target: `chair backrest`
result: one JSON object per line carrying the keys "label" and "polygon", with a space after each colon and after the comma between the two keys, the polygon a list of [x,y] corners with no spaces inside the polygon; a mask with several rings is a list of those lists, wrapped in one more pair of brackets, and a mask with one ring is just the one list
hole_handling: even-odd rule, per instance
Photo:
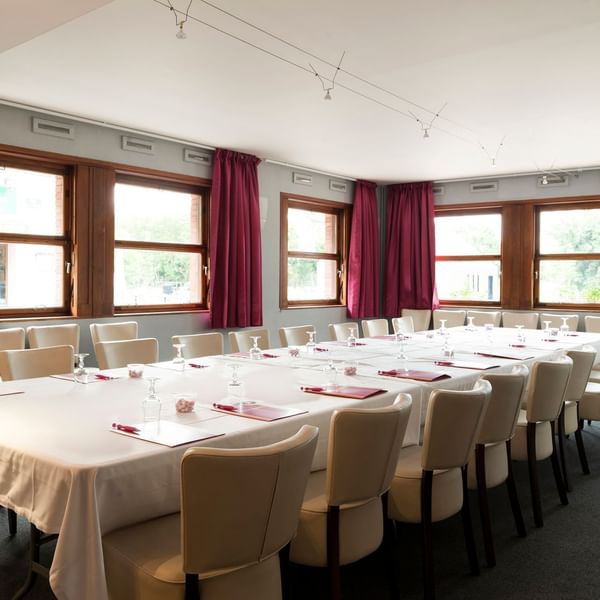
{"label": "chair backrest", "polygon": [[389,327],[387,319],[372,319],[370,320],[362,320],[361,323],[364,337],[371,337],[389,335]]}
{"label": "chair backrest", "polygon": [[399,394],[392,406],[376,409],[344,409],[334,412],[331,420],[328,451],[327,482],[327,502],[331,507],[353,502],[364,502],[381,495],[390,487],[411,410],[412,398],[407,394]]}
{"label": "chair backrest", "polygon": [[433,390],[430,397],[427,412],[423,437],[423,449],[421,459],[422,470],[430,470],[462,467],[467,464],[479,435],[480,430],[491,393],[491,384],[481,378],[470,391],[453,391],[438,389]]}
{"label": "chair backrest", "polygon": [[555,361],[539,361],[533,364],[527,392],[527,420],[531,422],[552,421],[557,419],[561,410],[573,365],[573,361],[568,357],[564,356]]}
{"label": "chair backrest", "polygon": [[525,365],[514,368],[512,373],[492,373],[483,375],[482,379],[489,381],[492,387],[492,391],[477,443],[484,444],[497,443],[511,439],[514,434],[520,410],[522,397],[525,390],[529,372]]}
{"label": "chair backrest", "polygon": [[198,573],[243,567],[255,564],[277,552],[287,544],[295,534],[300,509],[317,442],[318,430],[315,426],[304,425],[294,437],[262,448],[228,449],[201,447],[188,449],[183,458],[181,469],[181,501],[183,568],[186,573]]}
{"label": "chair backrest", "polygon": [[433,311],[433,325],[434,329],[438,329],[440,326],[440,320],[446,320],[445,327],[453,327],[465,325],[466,314],[466,310],[451,310],[437,309]]}
{"label": "chair backrest", "polygon": [[518,312],[504,311],[502,314],[502,327],[513,328],[519,325],[527,329],[537,329],[539,321],[539,312]]}
{"label": "chair backrest", "polygon": [[600,333],[600,317],[592,316],[587,315],[584,319],[585,327],[585,331],[588,332]]}
{"label": "chair backrest", "polygon": [[102,324],[96,323],[90,324],[90,330],[91,338],[93,343],[114,341],[136,339],[138,336],[138,323],[134,321],[129,322],[107,323]]}
{"label": "chair backrest", "polygon": [[108,369],[124,367],[128,364],[135,363],[145,364],[157,362],[159,358],[159,352],[158,341],[154,338],[137,338],[139,339],[113,341],[109,342],[99,342],[95,344],[97,362],[100,369]]}
{"label": "chair backrest", "polygon": [[501,317],[501,311],[488,311],[468,310],[466,316],[467,320],[471,317],[473,317],[473,324],[476,326],[483,326],[490,323],[496,327],[500,327]]}
{"label": "chair backrest", "polygon": [[5,350],[13,350],[24,349],[25,345],[25,330],[22,328],[8,328],[6,329],[0,329],[0,351]]}
{"label": "chair backrest", "polygon": [[556,328],[560,327],[563,323],[563,318],[567,319],[566,323],[571,331],[577,331],[578,327],[579,319],[579,315],[559,314],[545,313],[541,313],[540,318],[541,323],[543,327],[545,321],[546,322],[549,321],[552,328]]}
{"label": "chair backrest", "polygon": [[253,342],[250,338],[253,336],[259,336],[258,345],[262,350],[270,349],[269,331],[265,328],[258,328],[260,329],[244,330],[229,332],[229,340],[231,352],[247,352],[253,346]]}
{"label": "chair backrest", "polygon": [[173,344],[184,344],[182,351],[183,356],[187,359],[205,356],[220,355],[224,354],[224,341],[223,334],[219,332],[209,332],[211,333],[180,335],[175,335],[171,338]]}
{"label": "chair backrest", "polygon": [[73,349],[71,345],[57,346],[31,349],[0,351],[0,376],[3,381],[41,377],[58,374],[73,373]]}
{"label": "chair backrest", "polygon": [[314,325],[302,325],[298,326],[283,327],[279,328],[279,336],[282,347],[305,345],[309,340],[308,331],[315,331]]}
{"label": "chair backrest", "polygon": [[591,346],[585,346],[578,350],[570,350],[565,353],[573,362],[572,370],[565,394],[565,400],[576,401],[580,401],[584,393],[593,367],[596,359],[596,350]]}
{"label": "chair backrest", "polygon": [[428,330],[431,320],[431,315],[432,311],[429,309],[404,309],[404,307],[401,311],[401,316],[404,317],[408,316],[412,317],[415,331],[423,331]]}
{"label": "chair backrest", "polygon": [[400,317],[392,318],[392,325],[394,333],[404,333],[402,334],[412,333],[415,331],[414,324],[413,320],[411,316]]}
{"label": "chair backrest", "polygon": [[43,326],[32,326],[27,329],[27,335],[30,348],[37,348],[62,345],[72,345],[75,354],[79,352],[79,348],[80,328],[78,324],[63,324],[65,325]]}
{"label": "chair backrest", "polygon": [[344,323],[329,324],[328,328],[331,340],[336,341],[346,341],[350,333],[351,328],[354,328],[355,337],[360,337],[359,323],[355,322],[346,322]]}

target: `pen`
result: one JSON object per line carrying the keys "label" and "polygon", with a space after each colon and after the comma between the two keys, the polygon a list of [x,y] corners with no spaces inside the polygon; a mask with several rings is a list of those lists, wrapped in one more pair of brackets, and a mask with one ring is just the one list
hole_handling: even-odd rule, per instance
{"label": "pen", "polygon": [[189,362],[188,365],[194,368],[205,368],[209,366],[207,365],[197,363],[193,363]]}
{"label": "pen", "polygon": [[112,380],[118,378],[115,376],[113,376],[99,373],[95,375],[96,378],[102,380]]}
{"label": "pen", "polygon": [[311,392],[320,392],[324,391],[324,388],[322,387],[300,386],[302,391]]}
{"label": "pen", "polygon": [[134,434],[138,434],[140,431],[139,429],[133,426],[126,425],[115,423],[113,423],[112,426],[115,429],[128,433]]}
{"label": "pen", "polygon": [[213,403],[213,407],[222,410],[230,411],[234,411],[236,410],[236,406],[229,404],[227,404]]}

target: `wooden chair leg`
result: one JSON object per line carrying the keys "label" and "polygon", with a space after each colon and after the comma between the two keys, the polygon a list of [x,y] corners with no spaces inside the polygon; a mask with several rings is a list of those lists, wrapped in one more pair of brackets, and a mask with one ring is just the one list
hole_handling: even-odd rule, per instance
{"label": "wooden chair leg", "polygon": [[15,511],[11,509],[7,508],[8,525],[9,535],[12,536],[16,535],[17,529],[17,515]]}
{"label": "wooden chair leg", "polygon": [[560,500],[563,505],[568,505],[568,499],[565,486],[562,477],[556,448],[555,433],[555,421],[551,422],[552,438],[552,448],[551,461],[556,485]]}
{"label": "wooden chair leg", "polygon": [[461,511],[465,540],[471,573],[474,575],[480,575],[479,565],[476,552],[475,543],[471,517],[467,481],[467,467],[466,465],[461,468],[463,493],[463,503]]}
{"label": "wooden chair leg", "polygon": [[476,469],[477,488],[479,503],[479,509],[484,541],[484,547],[487,565],[490,567],[495,567],[496,563],[489,507],[486,478],[485,451],[485,444],[477,444],[475,449]]}
{"label": "wooden chair leg", "polygon": [[506,445],[508,473],[506,485],[518,535],[521,537],[526,537],[526,530],[518,497],[512,466],[511,445],[511,441],[507,439]]}
{"label": "wooden chair leg", "polygon": [[341,600],[341,586],[340,563],[339,528],[339,506],[330,506],[327,515],[327,557],[330,592],[330,600]]}
{"label": "wooden chair leg", "polygon": [[290,563],[290,549],[291,543],[287,543],[279,552],[280,574],[281,579],[282,595],[283,600],[288,600],[291,598]]}
{"label": "wooden chair leg", "polygon": [[537,527],[543,527],[543,520],[537,468],[536,437],[536,423],[527,422],[527,450],[529,477],[533,511],[534,517],[534,522]]}
{"label": "wooden chair leg", "polygon": [[381,497],[382,505],[384,534],[383,541],[383,548],[386,557],[389,580],[390,592],[390,598],[398,598],[398,580],[396,572],[396,563],[394,555],[394,549],[396,538],[396,534],[395,523],[388,516],[388,509],[389,493],[385,492]]}
{"label": "wooden chair leg", "polygon": [[578,428],[575,433],[575,436],[577,447],[580,463],[583,473],[587,475],[590,474],[590,471],[583,440],[582,431],[584,424],[583,420],[579,418],[579,403],[577,406],[577,416]]}
{"label": "wooden chair leg", "polygon": [[423,580],[424,596],[425,600],[434,600],[435,596],[434,576],[433,553],[432,526],[432,493],[433,471],[423,471],[421,482],[421,522],[422,544]]}
{"label": "wooden chair leg", "polygon": [[561,468],[564,480],[564,484],[567,491],[572,491],[572,486],[569,479],[566,462],[565,447],[565,410],[564,404],[558,419],[558,440],[560,463]]}
{"label": "wooden chair leg", "polygon": [[197,574],[193,574],[185,573],[185,589],[184,600],[200,600],[201,597],[200,592],[199,579]]}

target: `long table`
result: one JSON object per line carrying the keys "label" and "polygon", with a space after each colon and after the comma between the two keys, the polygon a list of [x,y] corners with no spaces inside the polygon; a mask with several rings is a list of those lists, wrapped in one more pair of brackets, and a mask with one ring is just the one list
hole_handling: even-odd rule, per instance
{"label": "long table", "polygon": [[[191,445],[242,447],[269,444],[293,434],[305,422],[321,428],[313,469],[324,469],[326,462],[329,422],[333,410],[350,406],[380,407],[391,404],[399,392],[410,393],[414,401],[404,445],[418,443],[421,424],[430,392],[437,387],[467,390],[485,370],[457,368],[434,364],[449,357],[441,351],[444,345],[454,348],[454,360],[474,362],[497,371],[509,371],[514,365],[552,357],[563,350],[590,344],[600,351],[600,335],[579,333],[546,341],[543,331],[527,331],[526,349],[511,348],[516,330],[472,331],[457,327],[449,331],[449,337],[430,332],[414,334],[403,342],[406,360],[398,358],[401,349],[394,337],[362,339],[355,348],[332,342],[317,345],[320,351],[290,356],[286,348],[268,351],[274,357],[255,362],[236,355],[198,359],[208,367],[175,372],[169,362],[146,367],[146,375],[159,377],[158,392],[163,401],[163,419],[223,435],[202,442],[171,448],[120,435],[110,430],[112,422],[135,423],[142,421],[141,403],[147,391],[147,381],[126,377],[126,370],[114,371],[120,378],[86,385],[48,377],[0,384],[0,394],[7,388],[25,392],[20,394],[0,396],[0,504],[15,510],[45,532],[59,534],[50,574],[50,585],[59,599],[107,599],[101,541],[102,535],[123,526],[174,512],[179,510],[179,465],[183,453]],[[237,364],[247,399],[305,410],[305,414],[267,423],[216,412],[210,406],[226,398],[232,364]],[[360,401],[302,392],[301,386],[325,386],[329,378],[324,366],[333,366],[339,370],[337,384],[383,388],[386,392]],[[450,378],[437,382],[426,383],[379,375],[379,370],[406,369],[445,372]],[[189,392],[197,395],[196,411],[182,415],[175,413],[173,394]],[[343,375],[343,366],[356,365],[357,375]],[[510,351],[513,358],[499,358]]]}

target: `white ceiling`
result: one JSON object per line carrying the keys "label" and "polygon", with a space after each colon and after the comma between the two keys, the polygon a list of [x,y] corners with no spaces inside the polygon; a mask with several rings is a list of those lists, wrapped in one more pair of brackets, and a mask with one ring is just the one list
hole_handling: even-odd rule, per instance
{"label": "white ceiling", "polygon": [[[215,146],[251,152],[258,156],[380,182],[441,179],[600,165],[600,3],[596,0],[440,0],[434,1],[276,0],[210,0],[218,6],[333,64],[347,51],[341,68],[394,94],[376,88],[341,71],[330,101],[324,101],[320,82],[310,71],[309,62],[327,79],[335,69],[212,8],[201,0],[192,0],[191,15],[298,65],[294,66],[192,19],[186,24],[187,40],[176,39],[175,19],[163,0],[69,0],[4,2],[0,2],[0,98]],[[426,123],[443,104],[448,103],[434,123],[428,140],[408,111]],[[176,8],[185,11],[189,0],[171,0]],[[497,153],[497,168],[490,166]]]}

